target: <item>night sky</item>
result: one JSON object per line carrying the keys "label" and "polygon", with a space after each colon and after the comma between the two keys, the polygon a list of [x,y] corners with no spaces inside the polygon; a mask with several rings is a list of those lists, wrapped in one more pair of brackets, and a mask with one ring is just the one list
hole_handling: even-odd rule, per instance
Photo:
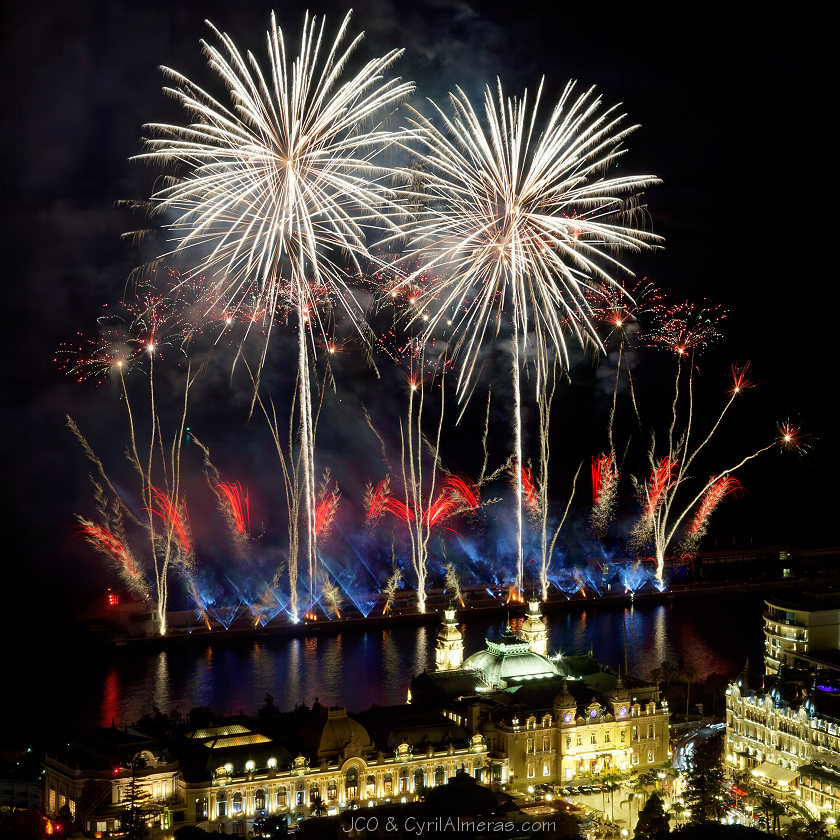
{"label": "night sky", "polygon": [[[669,6],[666,11],[636,5],[433,2],[403,4],[379,0],[357,5],[353,29],[367,32],[361,56],[406,47],[398,72],[417,83],[416,100],[428,95],[440,102],[455,83],[474,95],[498,74],[510,94],[533,88],[544,73],[550,101],[570,78],[597,85],[607,103],[620,101],[639,130],[627,141],[626,171],[656,173],[664,182],[646,194],[653,229],[666,238],[666,250],[630,262],[676,300],[705,298],[730,310],[724,342],[702,364],[705,392],[718,399],[727,386],[729,362],[751,360],[757,387],[730,432],[748,451],[773,436],[775,421],[790,417],[809,434],[810,451],[803,457],[770,455],[740,476],[749,492],[711,525],[721,544],[835,545],[837,447],[832,404],[837,384],[833,316],[833,191],[822,186],[835,167],[829,151],[830,101],[824,94],[830,51],[826,26],[789,6],[784,13],[739,11],[735,5]],[[178,108],[163,96],[159,65],[167,64],[202,82],[209,77],[197,40],[208,35],[203,19],[209,18],[242,46],[261,53],[271,4],[251,2],[101,2],[11,2],[4,11],[3,210],[6,335],[4,399],[6,516],[3,564],[11,585],[4,587],[5,615],[52,615],[56,607],[84,604],[103,583],[104,564],[73,538],[75,512],[91,514],[86,463],[63,423],[69,411],[117,461],[123,436],[109,385],[77,384],[52,363],[58,347],[79,331],[91,330],[103,304],[119,301],[139,254],[119,237],[135,223],[115,202],[149,197],[155,173],[127,159],[140,151],[143,122],[180,120]],[[205,406],[219,399],[218,423],[206,422],[223,461],[244,431],[236,400],[214,381],[198,394]],[[565,434],[561,463],[591,456],[590,439],[577,448],[574,422],[587,420],[583,381],[568,391],[571,419],[556,432]],[[671,385],[663,363],[637,369],[641,388],[651,396]],[[287,3],[276,6],[280,25],[297,37],[304,7]],[[311,8],[338,22],[346,6],[322,2]],[[260,457],[249,449],[243,470],[253,469]],[[344,445],[325,431],[326,445]]]}

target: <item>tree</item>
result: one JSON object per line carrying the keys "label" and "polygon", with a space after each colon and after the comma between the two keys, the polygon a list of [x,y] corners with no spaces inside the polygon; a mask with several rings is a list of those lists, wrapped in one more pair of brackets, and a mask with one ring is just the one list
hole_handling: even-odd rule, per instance
{"label": "tree", "polygon": [[691,822],[698,823],[719,819],[723,811],[722,789],[725,781],[721,765],[722,749],[722,738],[719,736],[697,742],[687,762],[687,783],[683,797],[687,807],[691,814]]}
{"label": "tree", "polygon": [[679,679],[686,684],[686,722],[688,719],[690,708],[690,686],[698,681],[698,673],[695,667],[689,663],[683,663],[679,670]]}
{"label": "tree", "polygon": [[670,660],[663,660],[659,667],[653,669],[651,673],[651,679],[660,685],[661,689],[664,682],[664,687],[663,692],[668,700],[671,700],[670,690],[672,680],[677,680],[679,673],[679,668],[678,664]]}
{"label": "tree", "polygon": [[634,837],[640,840],[658,840],[670,835],[669,818],[664,809],[662,798],[660,794],[652,793],[643,809],[639,812],[635,830]]}
{"label": "tree", "polygon": [[611,821],[615,821],[614,804],[614,799],[615,791],[620,788],[621,774],[610,772],[601,776],[600,780],[604,788],[604,797],[608,791],[609,792],[611,801]]}
{"label": "tree", "polygon": [[323,816],[327,810],[326,806],[321,797],[322,796],[316,794],[316,795],[312,797],[311,802],[310,811],[312,816],[319,817]]}
{"label": "tree", "polygon": [[131,759],[128,766],[131,772],[130,782],[126,790],[124,801],[124,807],[121,817],[121,827],[129,840],[144,840],[148,833],[147,825],[151,795],[147,786],[137,775],[147,766],[144,758],[138,754]]}

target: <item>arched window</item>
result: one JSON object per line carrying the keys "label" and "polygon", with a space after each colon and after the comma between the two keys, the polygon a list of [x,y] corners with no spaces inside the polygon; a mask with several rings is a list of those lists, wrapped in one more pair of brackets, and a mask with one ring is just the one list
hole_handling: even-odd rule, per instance
{"label": "arched window", "polygon": [[195,822],[202,822],[208,818],[208,799],[205,797],[195,800]]}
{"label": "arched window", "polygon": [[217,816],[221,818],[225,817],[227,813],[227,806],[226,795],[225,791],[220,791],[217,795]]}
{"label": "arched window", "polygon": [[327,790],[327,796],[329,800],[333,800],[337,798],[337,784],[335,780],[330,780]]}
{"label": "arched window", "polygon": [[408,792],[409,786],[409,772],[407,768],[403,768],[400,772],[399,781],[399,792],[404,793]]}
{"label": "arched window", "polygon": [[348,800],[352,800],[358,798],[358,775],[356,769],[350,768],[347,772],[345,778],[345,786],[346,796]]}
{"label": "arched window", "polygon": [[241,793],[239,792],[234,794],[232,802],[232,813],[237,814],[242,812],[243,806],[243,798]]}
{"label": "arched window", "polygon": [[392,793],[393,789],[393,778],[392,774],[389,770],[384,777],[384,790],[386,795]]}
{"label": "arched window", "polygon": [[255,810],[260,811],[265,810],[266,804],[265,790],[259,788],[254,795],[254,806]]}
{"label": "arched window", "polygon": [[446,772],[444,766],[438,766],[434,772],[434,782],[435,786],[440,786],[446,782]]}
{"label": "arched window", "polygon": [[376,782],[375,775],[371,774],[367,776],[366,785],[366,794],[369,798],[375,796],[376,786]]}
{"label": "arched window", "polygon": [[309,792],[310,806],[315,799],[320,797],[320,790],[318,784],[311,784]]}
{"label": "arched window", "polygon": [[300,781],[296,783],[295,796],[295,803],[296,807],[301,806],[305,804],[305,792],[304,783]]}
{"label": "arched window", "polygon": [[285,808],[287,805],[287,789],[285,786],[281,786],[277,791],[277,808]]}
{"label": "arched window", "polygon": [[424,771],[420,768],[416,768],[414,774],[414,791],[418,792],[424,787],[425,783],[425,778]]}

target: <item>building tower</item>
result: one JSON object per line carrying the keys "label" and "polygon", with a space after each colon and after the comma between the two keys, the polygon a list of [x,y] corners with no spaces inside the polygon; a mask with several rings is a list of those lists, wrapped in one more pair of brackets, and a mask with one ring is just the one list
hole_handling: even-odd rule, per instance
{"label": "building tower", "polygon": [[529,643],[531,651],[542,656],[547,656],[547,645],[548,633],[545,621],[540,611],[539,600],[533,596],[529,601],[527,613],[521,629],[521,638]]}
{"label": "building tower", "polygon": [[463,663],[464,645],[463,636],[457,624],[455,608],[451,606],[444,610],[444,620],[438,633],[435,654],[436,667],[438,671],[454,670],[460,668]]}

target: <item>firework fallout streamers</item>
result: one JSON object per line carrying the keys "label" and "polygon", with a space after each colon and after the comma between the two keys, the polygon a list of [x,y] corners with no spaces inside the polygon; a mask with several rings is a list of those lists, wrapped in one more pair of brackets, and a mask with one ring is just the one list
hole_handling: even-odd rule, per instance
{"label": "firework fallout streamers", "polygon": [[133,558],[123,536],[113,533],[104,527],[77,515],[79,526],[77,533],[84,539],[116,564],[118,570],[129,591],[144,600],[151,600],[151,595],[148,584],[142,571]]}
{"label": "firework fallout streamers", "polygon": [[445,587],[452,600],[457,600],[463,608],[465,603],[456,571],[453,562],[448,562],[444,564],[445,578]]}
{"label": "firework fallout streamers", "polygon": [[[615,107],[601,111],[601,101],[592,88],[575,98],[573,82],[568,85],[539,133],[535,133],[542,94],[541,83],[532,107],[528,95],[505,99],[500,82],[496,91],[485,89],[482,118],[461,88],[450,96],[454,117],[434,105],[441,127],[415,111],[412,123],[423,147],[424,189],[434,199],[406,230],[412,242],[407,258],[420,261],[420,268],[407,276],[407,284],[420,274],[440,273],[427,284],[417,307],[431,312],[425,331],[428,336],[444,321],[453,320],[457,338],[452,352],[461,358],[457,392],[462,403],[472,394],[481,349],[500,334],[506,316],[512,321],[511,347],[515,429],[514,460],[523,463],[520,369],[530,359],[536,370],[537,388],[545,380],[549,359],[555,355],[567,363],[567,332],[579,341],[600,343],[583,290],[597,280],[614,284],[613,273],[627,270],[612,253],[619,250],[638,251],[655,245],[659,238],[632,225],[637,194],[658,180],[652,176],[610,176],[622,154],[621,143],[635,127],[623,125],[623,117]],[[523,573],[521,473],[517,473],[517,569],[515,585],[521,589]]]}
{"label": "firework fallout streamers", "polygon": [[367,62],[354,76],[345,69],[362,36],[346,41],[351,15],[345,16],[331,45],[325,37],[325,22],[306,13],[298,57],[287,55],[285,38],[272,13],[267,39],[268,70],[262,68],[253,53],[244,58],[231,38],[209,24],[219,46],[202,42],[211,69],[229,91],[230,103],[224,104],[177,71],[163,68],[173,86],[165,89],[190,115],[190,125],[149,124],[152,135],[139,159],[178,167],[179,174],[152,196],[153,211],[173,219],[165,225],[175,244],[172,254],[193,262],[192,271],[208,277],[208,305],[234,315],[255,302],[264,315],[265,340],[253,380],[256,403],[261,370],[267,355],[273,322],[282,298],[296,314],[298,335],[298,391],[302,493],[310,592],[315,585],[316,561],[314,431],[308,344],[315,348],[314,333],[325,334],[313,288],[325,290],[341,304],[361,334],[366,335],[360,307],[346,282],[348,276],[331,255],[346,254],[356,275],[361,274],[361,262],[371,258],[365,243],[366,231],[379,227],[395,233],[405,213],[392,183],[399,173],[375,162],[382,151],[396,142],[407,142],[410,132],[385,130],[381,120],[413,91],[413,84],[385,77],[402,52],[397,49]]}
{"label": "firework fallout streamers", "polygon": [[326,468],[323,473],[319,487],[315,510],[315,522],[316,532],[320,538],[326,537],[330,531],[336,514],[338,510],[341,495],[338,483],[333,480],[330,470]]}
{"label": "firework fallout streamers", "polygon": [[616,466],[613,451],[593,456],[591,469],[592,487],[592,509],[590,515],[590,525],[594,534],[600,539],[605,539],[614,509],[618,486],[619,473]]}

